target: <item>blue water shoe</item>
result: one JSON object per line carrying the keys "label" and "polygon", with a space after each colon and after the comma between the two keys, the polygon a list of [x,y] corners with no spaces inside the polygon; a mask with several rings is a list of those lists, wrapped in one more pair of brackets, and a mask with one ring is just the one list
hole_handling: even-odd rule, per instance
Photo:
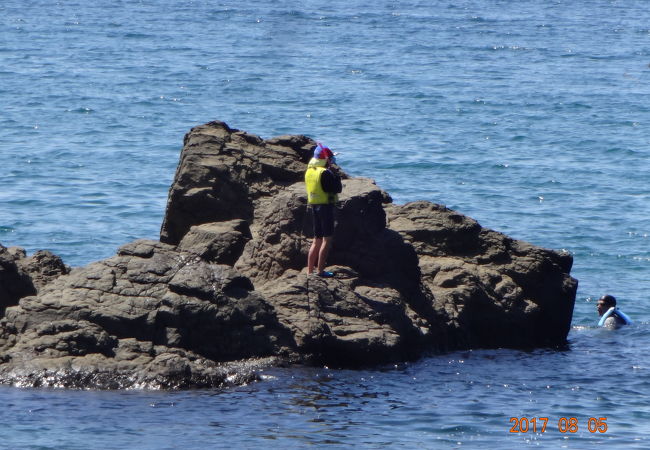
{"label": "blue water shoe", "polygon": [[318,275],[323,278],[330,278],[334,277],[334,273],[332,272],[327,271],[323,271],[318,274]]}

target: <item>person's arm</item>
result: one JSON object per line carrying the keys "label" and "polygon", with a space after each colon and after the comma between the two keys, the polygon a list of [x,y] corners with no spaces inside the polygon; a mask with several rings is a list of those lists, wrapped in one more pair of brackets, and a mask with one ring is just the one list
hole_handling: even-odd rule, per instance
{"label": "person's arm", "polygon": [[329,170],[324,170],[321,175],[321,185],[324,191],[328,193],[332,193],[337,194],[342,191],[342,185],[340,177]]}

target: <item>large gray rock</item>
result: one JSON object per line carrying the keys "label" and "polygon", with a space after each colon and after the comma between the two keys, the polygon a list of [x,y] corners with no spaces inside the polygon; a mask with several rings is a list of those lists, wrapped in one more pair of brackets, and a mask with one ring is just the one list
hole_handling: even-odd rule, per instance
{"label": "large gray rock", "polygon": [[566,344],[578,282],[570,277],[572,256],[537,247],[480,226],[475,220],[428,201],[393,206],[390,196],[368,179],[344,177],[329,264],[337,277],[328,280],[304,272],[312,226],[302,179],[315,142],[305,136],[286,136],[266,140],[228,127],[223,122],[212,122],[189,131],[168,200],[160,242],[140,240],[123,246],[115,256],[60,276],[36,262],[34,267],[22,256],[0,247],[0,288],[13,295],[0,326],[0,382],[34,386],[43,385],[108,388],[137,386],[173,388],[217,386],[255,379],[256,369],[281,361],[356,366],[416,358],[426,352],[465,348],[556,346]]}
{"label": "large gray rock", "polygon": [[232,220],[227,222],[210,223],[192,226],[189,231],[183,238],[178,246],[178,250],[195,254],[206,261],[219,264],[234,265],[241,255],[245,245],[251,238],[250,230],[246,221],[240,220]]}
{"label": "large gray rock", "polygon": [[526,347],[553,346],[563,343],[570,329],[577,283],[569,274],[572,264],[571,254],[555,252],[512,239],[502,234],[482,227],[474,220],[442,206],[424,202],[414,202],[402,206],[392,205],[388,208],[389,227],[399,233],[418,253],[422,282],[434,296],[437,311],[447,315],[447,324],[456,344],[467,347]]}
{"label": "large gray rock", "polygon": [[284,136],[267,140],[229,127],[224,123],[215,121],[192,129],[185,137],[183,150],[174,181],[170,189],[167,210],[161,229],[161,242],[177,244],[193,225],[237,219],[252,220],[258,198],[273,196],[285,187],[302,179],[305,165],[316,142],[304,136]]}
{"label": "large gray rock", "polygon": [[0,244],[0,318],[4,315],[5,307],[16,305],[20,299],[26,296],[34,295],[44,286],[61,275],[69,272],[69,268],[64,264],[61,258],[48,251],[40,250],[28,258],[24,249],[17,247],[6,248]]}
{"label": "large gray rock", "polygon": [[277,320],[271,306],[254,292],[251,281],[229,266],[210,263],[190,253],[176,251],[173,246],[153,241],[139,240],[121,247],[116,256],[72,271],[48,284],[39,295],[22,298],[18,306],[7,308],[5,318],[0,321],[0,354],[5,364],[0,365],[0,381],[13,379],[16,384],[44,384],[43,375],[56,373],[56,383],[69,386],[93,379],[93,372],[98,377],[96,387],[108,387],[107,374],[115,374],[125,388],[130,376],[134,385],[199,386],[221,384],[230,373],[222,363],[247,358],[257,358],[286,353],[292,345],[291,339]]}
{"label": "large gray rock", "polygon": [[[481,227],[476,221],[439,205],[421,201],[401,206],[391,204],[390,196],[367,179],[344,176],[344,189],[338,209],[333,248],[328,262],[357,274],[363,283],[397,291],[429,324],[436,339],[428,344],[432,348],[452,347],[531,347],[563,344],[569,331],[578,281],[570,277],[572,257],[568,254],[540,248]],[[183,155],[192,155],[192,164],[185,164],[183,157],[170,196],[165,222],[170,224],[188,202],[187,196],[173,198],[175,192],[192,192],[191,185],[185,182],[198,166],[230,167],[228,176],[211,185],[203,179],[213,193],[221,186],[249,185],[249,195],[239,203],[248,205],[245,214],[240,212],[235,218],[247,220],[252,234],[235,266],[237,270],[250,277],[258,291],[265,295],[284,280],[285,274],[303,269],[309,244],[311,218],[306,205],[302,176],[314,142],[301,136],[268,141],[228,128],[225,124],[214,122],[194,129],[188,135]],[[236,160],[257,159],[281,168],[280,174],[253,164],[257,177],[252,177],[251,172],[230,164],[236,152]],[[203,220],[185,215],[184,231]],[[220,136],[221,147],[203,144],[214,135]],[[167,239],[169,235],[164,224],[161,239]],[[268,153],[270,148],[277,151],[272,160]],[[226,211],[211,211],[216,218]]]}
{"label": "large gray rock", "polygon": [[426,308],[394,287],[364,278],[348,267],[333,266],[339,275],[333,279],[325,279],[288,270],[282,277],[266,284],[263,288],[264,296],[274,308],[281,323],[290,330],[295,342],[296,350],[306,362],[340,366],[355,366],[413,359],[421,355],[423,351],[440,349],[445,346],[445,330],[437,325],[435,313],[430,307]]}
{"label": "large gray rock", "polygon": [[414,358],[424,350],[447,348],[446,330],[438,324],[445,322],[434,309],[431,295],[420,282],[417,255],[399,234],[385,227],[386,219],[383,206],[391,198],[368,178],[344,179],[344,189],[337,212],[338,220],[335,230],[335,245],[329,260],[338,275],[336,279],[328,280],[302,273],[310,243],[311,217],[307,210],[304,183],[297,183],[271,199],[256,215],[257,233],[247,244],[235,267],[254,281],[256,288],[274,308],[280,322],[291,331],[296,346],[295,351],[313,363],[356,365]]}

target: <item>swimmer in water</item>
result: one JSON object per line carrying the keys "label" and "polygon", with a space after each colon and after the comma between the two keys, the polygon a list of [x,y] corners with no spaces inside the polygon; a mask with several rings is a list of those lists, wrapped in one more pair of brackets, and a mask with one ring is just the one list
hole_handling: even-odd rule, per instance
{"label": "swimmer in water", "polygon": [[610,329],[617,329],[624,325],[628,325],[632,323],[628,316],[621,312],[616,306],[616,300],[614,296],[608,295],[604,295],[597,301],[597,309],[598,313],[601,318],[598,325]]}

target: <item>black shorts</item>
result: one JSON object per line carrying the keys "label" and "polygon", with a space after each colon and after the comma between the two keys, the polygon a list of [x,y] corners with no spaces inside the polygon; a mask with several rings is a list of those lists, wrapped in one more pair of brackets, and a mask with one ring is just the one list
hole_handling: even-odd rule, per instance
{"label": "black shorts", "polygon": [[320,204],[318,205],[312,205],[313,217],[313,229],[315,237],[319,238],[332,236],[334,229],[334,204]]}

